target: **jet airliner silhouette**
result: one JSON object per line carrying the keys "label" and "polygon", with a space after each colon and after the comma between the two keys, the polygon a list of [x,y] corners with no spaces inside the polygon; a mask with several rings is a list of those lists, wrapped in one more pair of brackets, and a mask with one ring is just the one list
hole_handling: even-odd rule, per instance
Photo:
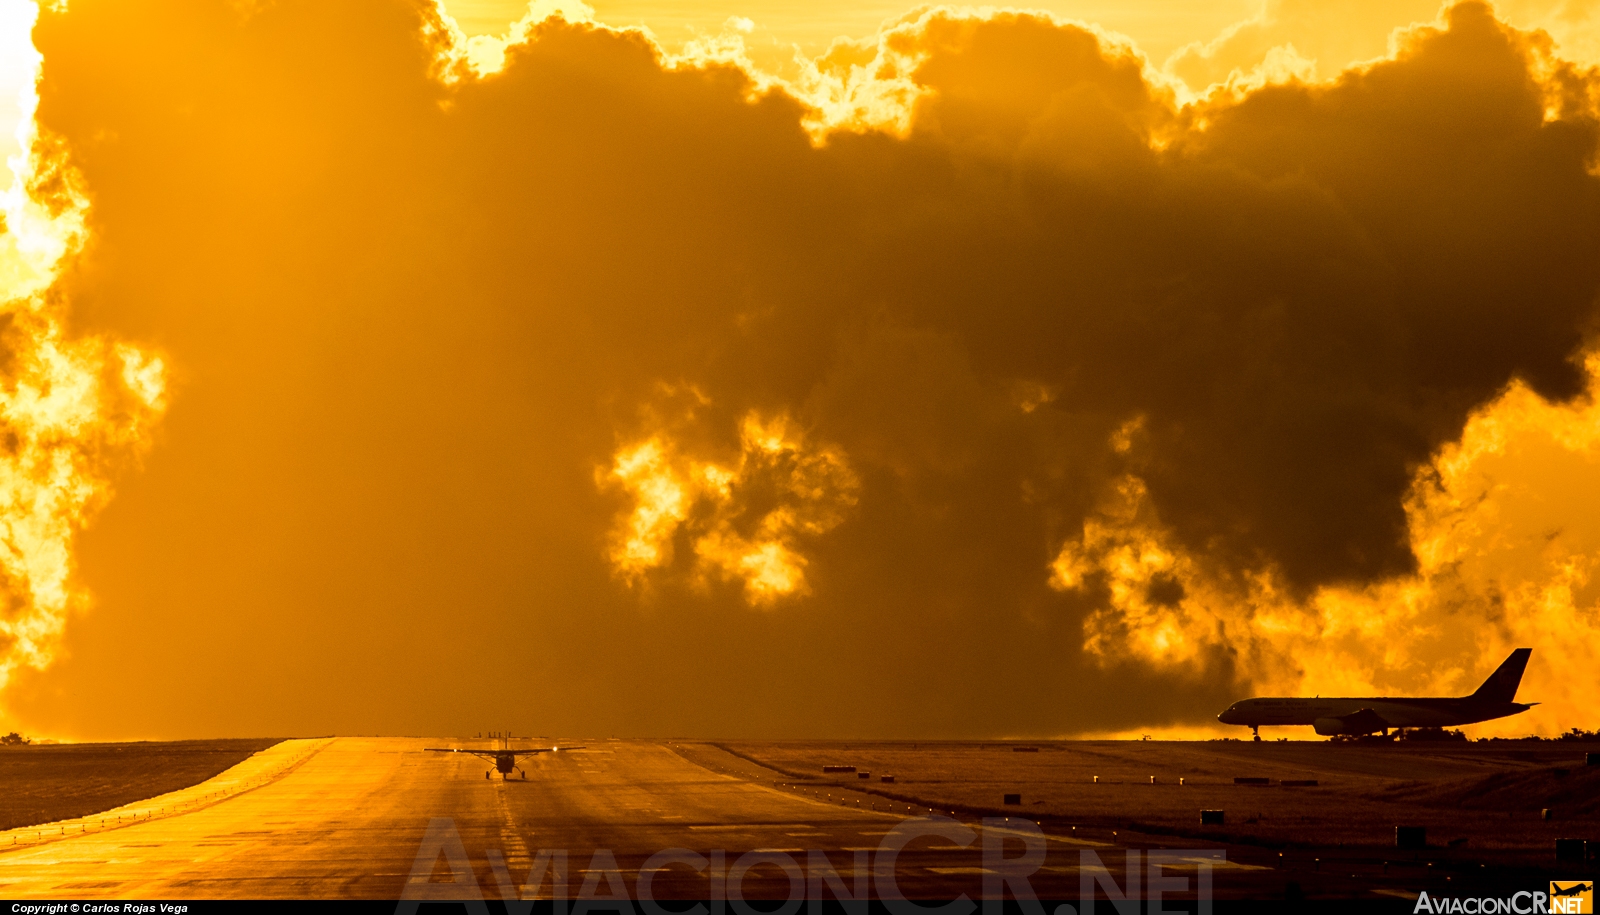
{"label": "jet airliner silhouette", "polygon": [[1298,698],[1268,697],[1240,700],[1217,716],[1221,723],[1250,726],[1258,742],[1260,726],[1312,726],[1318,735],[1365,735],[1396,728],[1449,727],[1480,722],[1521,713],[1539,703],[1519,703],[1514,700],[1532,648],[1518,648],[1469,696],[1453,698],[1435,697]]}

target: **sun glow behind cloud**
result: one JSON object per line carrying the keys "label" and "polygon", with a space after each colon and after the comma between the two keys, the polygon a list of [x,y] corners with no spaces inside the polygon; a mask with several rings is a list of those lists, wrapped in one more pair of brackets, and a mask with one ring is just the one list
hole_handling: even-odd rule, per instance
{"label": "sun glow behind cloud", "polygon": [[[732,0],[707,0],[666,9],[649,3],[603,2],[597,7],[578,0],[438,0],[445,19],[457,12],[464,56],[483,74],[500,69],[505,48],[547,16],[640,29],[658,43],[667,57],[689,67],[712,61],[737,63],[751,71],[760,85],[779,85],[823,114],[817,125],[904,126],[904,106],[917,95],[909,81],[885,79],[890,71],[909,72],[916,64],[903,53],[906,43],[892,36],[936,8],[811,5],[801,18],[788,9]],[[1392,55],[1395,36],[1411,26],[1434,21],[1442,5],[1434,0],[1347,3],[1334,9],[1313,0],[1246,0],[1200,4],[1157,0],[1109,5],[1078,0],[1050,0],[1033,4],[969,7],[946,5],[947,10],[966,9],[985,17],[1004,11],[1033,13],[1095,30],[1111,43],[1126,43],[1149,58],[1149,76],[1172,87],[1186,101],[1222,93],[1238,94],[1275,83],[1332,79],[1348,67]],[[1548,33],[1566,60],[1600,62],[1600,17],[1588,4],[1549,0],[1503,0],[1495,9],[1509,24]]]}
{"label": "sun glow behind cloud", "polygon": [[165,367],[162,358],[133,345],[94,337],[74,337],[65,328],[66,304],[46,291],[55,273],[83,244],[86,199],[77,173],[58,164],[44,166],[31,154],[40,140],[31,118],[38,98],[32,83],[41,60],[26,37],[38,13],[35,4],[10,1],[0,7],[1,40],[8,64],[21,61],[28,72],[20,89],[20,118],[14,131],[21,151],[7,160],[14,180],[3,195],[4,231],[0,233],[0,348],[6,356],[0,374],[0,691],[19,668],[41,669],[53,662],[69,613],[86,607],[90,598],[74,582],[73,542],[77,534],[109,497],[111,480],[119,464],[147,448],[151,428],[165,408]]}

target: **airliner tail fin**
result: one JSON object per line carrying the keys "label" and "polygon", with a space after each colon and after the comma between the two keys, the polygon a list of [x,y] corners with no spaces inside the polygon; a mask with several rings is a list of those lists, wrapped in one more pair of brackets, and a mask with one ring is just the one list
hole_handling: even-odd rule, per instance
{"label": "airliner tail fin", "polygon": [[1517,648],[1469,698],[1492,702],[1513,702],[1527,663],[1531,654],[1532,648]]}

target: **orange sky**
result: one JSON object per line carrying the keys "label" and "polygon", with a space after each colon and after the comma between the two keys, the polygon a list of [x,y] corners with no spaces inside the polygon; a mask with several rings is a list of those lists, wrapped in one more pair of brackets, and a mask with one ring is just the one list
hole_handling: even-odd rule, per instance
{"label": "orange sky", "polygon": [[[520,4],[410,0],[74,2],[43,14],[33,38],[44,62],[0,241],[7,319],[1,331],[0,727],[66,738],[473,732],[791,736],[1035,736],[1116,732],[1194,733],[1231,700],[1253,692],[1467,692],[1516,645],[1536,647],[1523,693],[1540,711],[1475,734],[1588,728],[1600,610],[1593,346],[1600,232],[1596,44],[1589,7],[1571,3],[1353,4],[1065,4],[1032,12],[816,5]],[[13,0],[0,13],[12,49],[34,11]],[[10,52],[0,88],[29,85],[28,55]]]}

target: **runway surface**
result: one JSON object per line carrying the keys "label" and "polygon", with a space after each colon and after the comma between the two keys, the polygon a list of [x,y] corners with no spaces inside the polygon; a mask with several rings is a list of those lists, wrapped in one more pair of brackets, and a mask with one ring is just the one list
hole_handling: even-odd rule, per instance
{"label": "runway surface", "polygon": [[[568,897],[649,891],[654,898],[788,898],[792,879],[821,878],[824,862],[851,893],[874,867],[881,873],[871,895],[898,892],[914,899],[981,895],[985,882],[1026,850],[1021,822],[989,824],[990,836],[1012,840],[985,860],[976,820],[927,819],[929,813],[828,784],[806,785],[705,744],[622,740],[589,742],[587,749],[524,758],[527,779],[484,778],[490,764],[470,755],[424,753],[428,745],[484,746],[485,742],[343,737],[319,741],[286,741],[202,785],[105,815],[0,835],[0,899],[402,898],[407,895],[516,895],[541,851],[566,852]],[[1201,871],[1211,874],[1217,896],[1282,896],[1285,877],[1269,865],[1244,861],[1236,849],[1184,853],[1165,872],[1176,897],[1193,896]],[[1056,833],[1044,840],[1045,859],[1026,865],[1029,885],[1045,898],[1077,898],[1082,850],[1102,859],[1116,885],[1126,888],[1124,840]],[[707,857],[701,868],[649,859],[674,847]],[[909,831],[950,830],[951,838],[923,835],[902,843]],[[1175,838],[1162,844],[1185,849],[1196,843]]]}

